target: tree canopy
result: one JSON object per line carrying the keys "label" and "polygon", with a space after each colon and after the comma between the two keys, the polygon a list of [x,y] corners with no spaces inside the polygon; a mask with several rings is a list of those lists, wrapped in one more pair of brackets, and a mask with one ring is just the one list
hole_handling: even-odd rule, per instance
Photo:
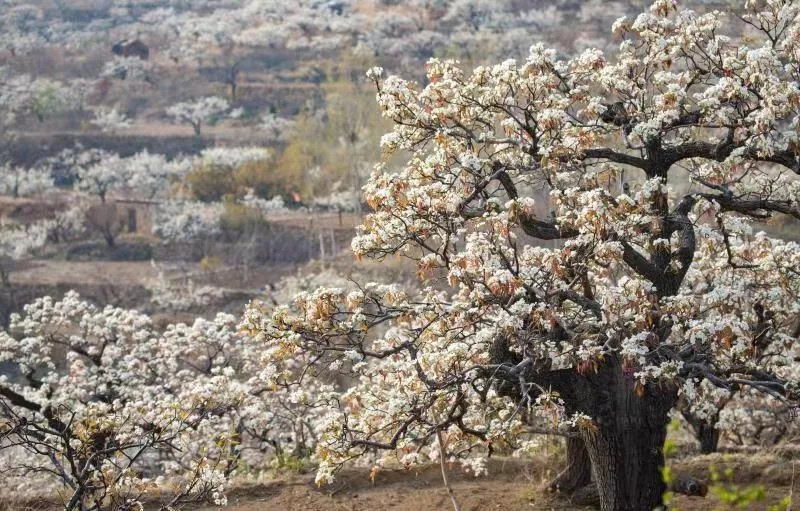
{"label": "tree canopy", "polygon": [[[372,209],[351,246],[356,256],[385,259],[398,254],[418,261],[419,291],[368,285],[358,292],[322,288],[297,298],[298,312],[279,307],[270,317],[251,310],[249,322],[267,341],[269,358],[277,362],[300,353],[311,353],[314,367],[339,363],[358,382],[344,393],[321,444],[319,482],[329,481],[342,462],[381,451],[374,464],[396,457],[403,465],[437,457],[443,440],[450,457],[485,457],[498,443],[518,441],[538,411],[553,416],[556,427],[573,428],[588,447],[603,509],[649,509],[660,504],[663,488],[660,470],[668,413],[678,398],[696,399],[701,381],[729,391],[747,386],[789,404],[799,396],[792,350],[797,334],[800,253],[797,244],[768,236],[755,223],[780,214],[800,220],[800,147],[798,143],[800,6],[790,1],[750,1],[740,16],[716,11],[700,15],[660,0],[635,19],[618,19],[612,33],[621,40],[615,57],[592,48],[566,61],[538,43],[523,62],[511,60],[467,72],[457,62],[433,59],[427,65],[427,84],[418,84],[371,69],[380,108],[395,128],[381,139],[385,153],[407,152],[409,162],[400,170],[379,166],[363,191]],[[741,37],[726,36],[732,24],[742,24]]]}

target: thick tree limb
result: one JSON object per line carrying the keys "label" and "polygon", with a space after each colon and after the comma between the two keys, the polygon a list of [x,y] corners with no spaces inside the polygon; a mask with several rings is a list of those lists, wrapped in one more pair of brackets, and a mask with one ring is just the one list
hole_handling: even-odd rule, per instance
{"label": "thick tree limb", "polygon": [[40,412],[42,407],[38,404],[30,401],[23,396],[5,387],[0,386],[0,396],[2,396],[9,400],[12,405],[21,407],[34,412]]}
{"label": "thick tree limb", "polygon": [[645,170],[645,171],[651,167],[651,162],[647,159],[620,152],[605,148],[595,148],[593,149],[587,149],[583,154],[585,159],[601,159],[628,165]]}
{"label": "thick tree limb", "polygon": [[680,265],[677,269],[667,268],[670,278],[672,287],[674,288],[673,293],[677,291],[685,276],[693,260],[696,247],[696,240],[693,225],[688,215],[697,200],[694,195],[686,195],[679,203],[673,211],[668,220],[670,236],[675,231],[680,233],[678,250],[672,255]]}
{"label": "thick tree limb", "polygon": [[[676,147],[665,149],[664,154],[665,159],[671,165],[681,160],[691,158],[702,158],[719,161],[723,161],[730,156],[734,150],[740,147],[728,137],[724,142],[716,144],[700,141],[687,142]],[[747,148],[744,155],[748,159],[778,164],[800,175],[800,156],[789,150],[777,151],[768,155],[759,154],[755,149]]]}
{"label": "thick tree limb", "polygon": [[556,296],[562,301],[568,300],[573,302],[592,312],[598,320],[602,320],[602,307],[599,302],[582,295],[572,290],[571,289],[557,291]]}
{"label": "thick tree limb", "polygon": [[543,222],[529,215],[525,215],[520,218],[520,225],[525,233],[532,237],[543,240],[550,240],[574,238],[578,235],[577,231],[570,229],[561,229],[553,222]]}
{"label": "thick tree limb", "polygon": [[[736,373],[733,369],[719,374],[711,369],[705,364],[693,362],[685,364],[683,370],[684,376],[699,375],[703,377],[716,386],[730,390],[734,390],[736,386],[750,386],[763,393],[768,394],[782,402],[787,400],[786,384],[775,376],[762,371],[757,375],[765,379],[753,380],[743,378],[733,377],[729,376]],[[750,373],[741,373],[747,376]]]}
{"label": "thick tree limb", "polygon": [[[529,215],[523,215],[520,220],[520,224],[524,232],[532,237],[544,240],[566,239],[576,237],[578,232],[568,229],[561,230],[554,222],[547,222],[541,221]],[[513,200],[519,197],[516,185],[506,171],[501,165],[497,164],[492,175],[487,179],[486,185],[490,180],[495,179],[500,182],[509,198]],[[462,204],[462,208],[472,200],[477,197],[477,188]]]}
{"label": "thick tree limb", "polygon": [[724,212],[734,212],[758,218],[764,218],[770,216],[770,213],[775,212],[785,214],[800,219],[800,204],[795,201],[787,200],[773,200],[760,198],[734,197],[729,194],[706,194],[699,194],[699,196],[709,201],[716,202]]}
{"label": "thick tree limb", "polygon": [[654,265],[644,256],[635,249],[625,240],[619,240],[623,247],[623,261],[637,273],[645,278],[657,286],[664,276],[655,265]]}

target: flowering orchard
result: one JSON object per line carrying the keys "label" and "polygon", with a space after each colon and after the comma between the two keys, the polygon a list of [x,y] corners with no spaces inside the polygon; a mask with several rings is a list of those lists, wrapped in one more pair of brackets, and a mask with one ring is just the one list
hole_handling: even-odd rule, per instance
{"label": "flowering orchard", "polygon": [[[750,1],[739,17],[718,12],[699,15],[661,0],[635,19],[620,19],[612,27],[620,48],[613,59],[594,48],[566,61],[541,45],[532,46],[528,59],[465,71],[455,61],[429,61],[425,86],[371,70],[381,111],[395,126],[382,140],[383,150],[411,155],[401,171],[378,167],[364,190],[371,212],[351,245],[357,257],[383,258],[398,254],[417,260],[421,290],[412,294],[392,285],[351,292],[325,288],[298,296],[299,314],[279,307],[270,318],[251,310],[248,321],[264,340],[267,362],[277,364],[303,353],[315,365],[335,363],[355,379],[331,417],[318,447],[320,483],[330,480],[341,463],[380,451],[375,467],[391,459],[407,465],[446,453],[454,459],[485,457],[501,443],[518,438],[537,410],[578,434],[577,448],[586,449],[603,510],[650,509],[660,505],[664,486],[660,470],[669,412],[680,397],[701,411],[707,384],[731,392],[746,389],[766,395],[785,406],[795,402],[799,392],[792,352],[800,306],[800,246],[761,233],[753,222],[783,215],[800,219],[800,88],[800,5],[792,2]],[[724,35],[732,23],[745,26],[741,40]],[[678,180],[686,175],[691,189],[679,193]]]}
{"label": "flowering orchard", "polygon": [[309,378],[301,386],[286,376],[305,362],[302,357],[279,367],[282,377],[260,371],[261,347],[253,337],[238,334],[236,317],[219,313],[213,320],[198,319],[191,325],[177,324],[158,332],[147,315],[113,307],[97,308],[70,291],[62,300],[40,299],[26,306],[23,314],[13,316],[9,330],[0,334],[0,363],[12,364],[13,372],[0,378],[0,469],[3,473],[2,494],[25,498],[58,496],[67,510],[136,509],[142,502],[160,500],[166,510],[187,502],[211,500],[220,505],[225,502],[224,486],[235,472],[251,472],[308,455],[314,449],[319,427],[334,395],[331,386]]}
{"label": "flowering orchard", "polygon": [[[351,244],[356,257],[406,257],[416,261],[419,279],[414,287],[361,282],[300,292],[291,306],[251,305],[239,327],[230,315],[157,330],[145,315],[112,307],[96,308],[72,293],[59,302],[44,298],[29,305],[0,338],[0,361],[12,365],[14,373],[0,378],[0,463],[9,487],[56,491],[68,509],[136,508],[146,499],[163,497],[168,508],[199,497],[224,502],[223,485],[234,474],[314,453],[318,483],[330,482],[344,463],[361,461],[376,472],[388,464],[408,466],[445,457],[483,474],[486,457],[499,450],[525,450],[542,424],[568,436],[568,467],[553,484],[568,493],[594,480],[602,510],[652,509],[662,504],[662,451],[671,409],[679,404],[690,419],[724,427],[736,416],[719,410],[729,402],[757,402],[766,411],[785,411],[800,398],[794,349],[800,305],[800,246],[759,232],[759,223],[774,218],[800,220],[800,3],[774,0],[748,1],[741,12],[697,14],[659,0],[645,14],[613,23],[620,47],[612,58],[593,48],[565,61],[540,44],[524,59],[466,71],[455,61],[430,60],[425,85],[370,70],[382,114],[395,125],[381,141],[385,153],[409,156],[401,169],[378,166],[364,190],[371,211]],[[79,186],[102,200],[110,188],[141,187],[155,194],[164,164],[156,157],[115,158],[98,155],[83,162]],[[188,201],[170,203],[156,223],[163,236],[201,235],[216,225],[220,210]],[[213,98],[174,107],[171,116],[196,128],[229,110],[226,100]],[[267,212],[281,205],[250,199],[251,206]],[[334,375],[347,377],[343,390],[330,385]]]}

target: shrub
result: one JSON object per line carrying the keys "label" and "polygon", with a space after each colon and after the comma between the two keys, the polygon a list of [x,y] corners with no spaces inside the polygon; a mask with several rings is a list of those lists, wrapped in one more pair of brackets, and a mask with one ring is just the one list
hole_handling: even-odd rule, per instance
{"label": "shrub", "polygon": [[218,202],[226,195],[232,195],[236,193],[236,184],[229,169],[224,167],[208,165],[203,165],[188,174],[187,181],[192,193],[196,199],[205,202]]}
{"label": "shrub", "polygon": [[261,213],[256,210],[240,204],[229,201],[225,203],[225,209],[220,221],[220,225],[223,236],[226,241],[235,242],[254,235],[260,232],[264,232],[268,230],[269,226]]}
{"label": "shrub", "polygon": [[233,172],[233,180],[239,192],[245,189],[252,189],[255,195],[264,198],[271,198],[277,195],[289,196],[292,192],[303,188],[302,172],[296,167],[277,165],[265,160],[256,160],[243,163]]}

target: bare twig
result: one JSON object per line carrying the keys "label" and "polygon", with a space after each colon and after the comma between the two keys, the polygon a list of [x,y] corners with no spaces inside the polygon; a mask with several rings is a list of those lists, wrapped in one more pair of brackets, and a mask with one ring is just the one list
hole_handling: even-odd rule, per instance
{"label": "bare twig", "polygon": [[443,441],[443,438],[441,430],[437,430],[437,437],[440,454],[440,463],[443,482],[453,505],[454,511],[460,511],[460,507],[455,497],[454,492],[449,484],[447,479],[445,461],[446,453]]}

